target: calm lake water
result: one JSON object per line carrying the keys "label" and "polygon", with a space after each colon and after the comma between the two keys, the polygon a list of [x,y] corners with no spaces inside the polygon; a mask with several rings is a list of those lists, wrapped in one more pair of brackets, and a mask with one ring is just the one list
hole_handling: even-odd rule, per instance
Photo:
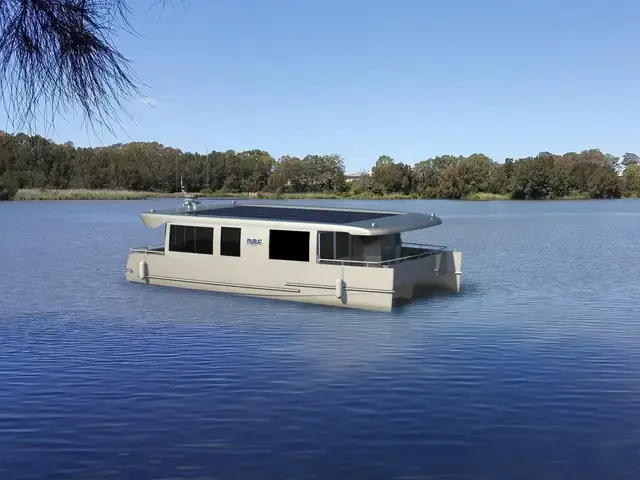
{"label": "calm lake water", "polygon": [[299,479],[634,479],[640,478],[640,201],[492,202],[483,203],[438,201],[344,202],[349,205],[432,212],[443,217],[443,225],[409,237],[414,240],[454,246],[463,252],[463,293],[417,301],[391,313],[368,312],[131,284],[123,280],[128,248],[158,241],[162,232],[142,226],[139,211],[179,205],[179,198],[148,201],[0,203],[0,478],[5,479]]}

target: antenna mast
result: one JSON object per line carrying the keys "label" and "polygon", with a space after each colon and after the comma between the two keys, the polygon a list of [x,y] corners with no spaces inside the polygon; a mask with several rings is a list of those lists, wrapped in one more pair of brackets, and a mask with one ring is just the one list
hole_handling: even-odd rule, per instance
{"label": "antenna mast", "polygon": [[187,193],[185,185],[184,186],[182,175],[181,177],[181,190],[184,197],[184,205],[185,211],[195,211],[197,207],[196,206],[201,203],[197,199],[197,195],[191,195]]}

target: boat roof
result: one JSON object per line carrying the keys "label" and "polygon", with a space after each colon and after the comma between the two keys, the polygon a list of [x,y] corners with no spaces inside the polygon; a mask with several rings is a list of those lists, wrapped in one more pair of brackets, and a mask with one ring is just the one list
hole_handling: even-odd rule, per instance
{"label": "boat roof", "polygon": [[366,236],[385,235],[426,228],[442,224],[442,220],[433,214],[394,211],[325,207],[303,205],[259,204],[237,204],[235,201],[231,203],[200,205],[163,210],[153,210],[140,214],[145,226],[153,228],[169,223],[177,223],[185,225],[214,225],[247,226],[267,225],[272,228],[288,228],[346,232],[353,235]]}

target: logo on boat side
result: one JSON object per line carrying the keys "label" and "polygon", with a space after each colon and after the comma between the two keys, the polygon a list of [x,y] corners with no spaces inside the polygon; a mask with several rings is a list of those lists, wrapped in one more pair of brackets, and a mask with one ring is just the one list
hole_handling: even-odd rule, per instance
{"label": "logo on boat side", "polygon": [[247,245],[256,246],[262,246],[262,239],[248,238],[247,241]]}

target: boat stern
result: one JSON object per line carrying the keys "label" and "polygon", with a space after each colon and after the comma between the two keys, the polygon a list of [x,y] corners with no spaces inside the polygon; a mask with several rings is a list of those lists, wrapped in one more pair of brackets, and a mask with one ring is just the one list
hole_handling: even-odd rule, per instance
{"label": "boat stern", "polygon": [[394,273],[394,285],[395,297],[401,299],[410,299],[417,296],[427,295],[431,292],[436,291],[459,293],[461,289],[461,282],[462,252],[446,249],[433,252],[432,254],[412,259],[393,265]]}

